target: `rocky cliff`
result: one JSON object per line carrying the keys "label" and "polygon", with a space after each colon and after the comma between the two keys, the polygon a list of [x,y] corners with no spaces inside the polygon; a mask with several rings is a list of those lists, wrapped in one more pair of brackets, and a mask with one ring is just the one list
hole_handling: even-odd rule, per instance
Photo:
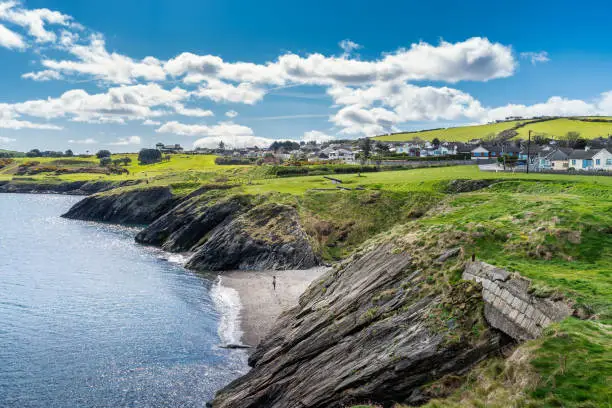
{"label": "rocky cliff", "polygon": [[[422,266],[433,262],[415,259],[410,254],[395,250],[386,243],[357,256],[328,273],[303,294],[297,307],[283,314],[266,339],[262,341],[250,358],[251,371],[219,392],[211,405],[216,408],[295,408],[301,407],[323,408],[340,407],[371,400],[387,408],[397,402],[415,404],[425,402],[428,397],[421,387],[447,374],[463,374],[479,361],[498,352],[510,339],[498,331],[482,325],[482,299],[477,284],[463,282],[447,292],[435,290],[428,272]],[[478,336],[470,335],[476,327],[479,331]]]}
{"label": "rocky cliff", "polygon": [[44,182],[33,179],[29,180],[19,179],[20,180],[0,181],[0,193],[32,193],[37,194],[41,193],[56,194],[79,195],[87,195],[110,190],[115,188],[129,186],[139,184],[140,180],[128,180],[119,182],[109,181],[84,181],[62,182]]}
{"label": "rocky cliff", "polygon": [[[190,259],[186,265],[190,269],[215,271],[236,269],[249,270],[282,269],[304,269],[316,266],[320,263],[320,259],[311,247],[310,239],[300,224],[297,212],[293,207],[285,205],[272,203],[266,203],[255,207],[224,225],[216,229]],[[214,215],[219,212],[226,213],[220,209],[213,208]],[[240,203],[234,203],[232,207],[239,207]],[[226,204],[225,209],[233,209]]]}
{"label": "rocky cliff", "polygon": [[117,190],[91,195],[78,202],[68,212],[62,216],[66,218],[127,224],[145,224],[153,221],[172,208],[177,200],[173,195],[169,187],[150,187],[125,190]]}

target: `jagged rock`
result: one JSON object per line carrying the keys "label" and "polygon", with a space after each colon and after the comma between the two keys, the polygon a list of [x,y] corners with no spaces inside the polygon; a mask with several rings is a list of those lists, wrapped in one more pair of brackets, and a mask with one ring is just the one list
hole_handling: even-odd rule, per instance
{"label": "jagged rock", "polygon": [[518,341],[523,341],[539,337],[543,329],[552,323],[563,319],[572,313],[571,308],[564,302],[534,296],[529,293],[530,281],[520,276],[512,276],[508,271],[483,262],[468,262],[463,274],[463,279],[476,281],[482,284],[482,291],[485,304],[485,317],[490,324]]}
{"label": "jagged rock", "polygon": [[161,246],[164,250],[176,252],[194,250],[214,229],[225,225],[251,207],[250,200],[245,196],[234,196],[229,199],[210,204],[211,198],[203,196],[194,196],[180,204],[156,220],[136,236],[136,241],[140,243]]}
{"label": "jagged rock", "polygon": [[330,271],[308,289],[301,297],[298,306],[282,315],[268,335],[258,346],[249,359],[252,370],[220,391],[212,403],[213,408],[337,408],[370,401],[388,408],[395,403],[423,403],[425,398],[420,387],[447,374],[463,374],[479,361],[497,352],[508,339],[499,332],[487,330],[475,344],[464,341],[446,343],[443,330],[435,330],[429,323],[429,317],[444,300],[443,295],[428,295],[419,287],[425,280],[422,271],[414,268],[410,255],[394,252],[391,246],[381,246],[360,257],[356,257],[344,266]]}
{"label": "jagged rock", "polygon": [[448,183],[444,192],[453,194],[460,193],[470,192],[480,190],[489,186],[497,183],[501,180],[490,179],[492,180],[457,179]]}
{"label": "jagged rock", "polygon": [[54,182],[49,182],[35,181],[30,181],[17,180],[7,181],[0,182],[0,193],[43,193],[56,194],[79,195],[86,195],[106,191],[115,188],[132,185],[139,184],[141,180],[126,180],[121,182],[107,181],[85,181],[63,182],[58,183]]}
{"label": "jagged rock", "polygon": [[268,203],[256,207],[227,224],[217,229],[189,260],[186,266],[193,269],[214,271],[238,269],[247,270],[280,269],[304,269],[319,265],[320,261],[311,246],[309,239],[300,224],[297,212],[293,207],[272,203]]}
{"label": "jagged rock", "polygon": [[78,202],[62,217],[81,220],[98,221],[126,224],[145,224],[153,221],[171,208],[177,201],[168,187],[148,187],[150,188],[113,191],[91,195]]}

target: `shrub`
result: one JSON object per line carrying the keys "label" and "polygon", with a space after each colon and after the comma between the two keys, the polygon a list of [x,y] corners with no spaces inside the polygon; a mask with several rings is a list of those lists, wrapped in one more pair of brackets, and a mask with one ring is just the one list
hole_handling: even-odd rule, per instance
{"label": "shrub", "polygon": [[160,151],[156,149],[143,149],[139,152],[138,159],[141,164],[150,164],[160,162],[162,158],[162,155]]}

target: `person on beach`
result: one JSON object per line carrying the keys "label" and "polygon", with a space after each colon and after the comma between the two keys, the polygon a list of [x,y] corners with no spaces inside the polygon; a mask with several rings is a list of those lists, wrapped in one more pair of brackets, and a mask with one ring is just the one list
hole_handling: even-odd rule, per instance
{"label": "person on beach", "polygon": [[276,276],[273,276],[273,277],[272,283],[273,287],[274,292],[276,288]]}

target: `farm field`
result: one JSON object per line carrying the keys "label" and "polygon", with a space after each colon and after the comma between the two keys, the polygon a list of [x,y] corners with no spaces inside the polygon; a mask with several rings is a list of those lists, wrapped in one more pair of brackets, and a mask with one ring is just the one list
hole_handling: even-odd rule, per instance
{"label": "farm field", "polygon": [[571,131],[579,132],[583,138],[592,139],[601,136],[606,137],[612,133],[612,123],[583,121],[577,119],[592,119],[609,120],[609,117],[578,117],[576,118],[558,118],[547,121],[532,123],[528,120],[520,121],[512,121],[481,125],[457,127],[416,132],[408,132],[391,135],[375,136],[374,140],[401,142],[411,140],[416,137],[429,142],[435,138],[445,141],[467,142],[472,139],[485,138],[492,135],[496,135],[504,130],[510,129],[520,123],[528,124],[517,129],[518,137],[526,139],[530,129],[536,134],[545,135],[549,137],[561,138]]}

